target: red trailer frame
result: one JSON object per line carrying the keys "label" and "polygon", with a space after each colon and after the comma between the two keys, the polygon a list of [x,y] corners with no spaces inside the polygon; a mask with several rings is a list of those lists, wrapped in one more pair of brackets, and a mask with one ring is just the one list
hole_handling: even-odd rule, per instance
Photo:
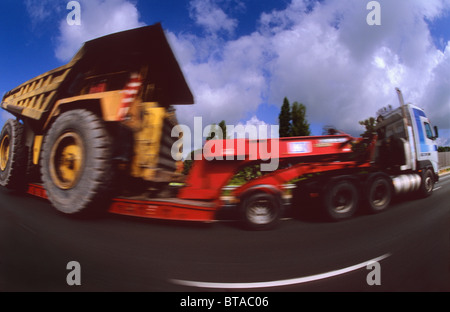
{"label": "red trailer frame", "polygon": [[[248,165],[264,163],[263,159],[267,159],[267,155],[262,155],[260,145],[275,147],[276,154],[272,153],[278,160],[280,169],[265,174],[233,190],[231,194],[238,202],[251,193],[259,192],[271,194],[282,195],[284,190],[283,185],[292,180],[306,174],[335,171],[347,169],[369,168],[376,140],[376,136],[369,144],[365,154],[357,159],[352,148],[353,144],[360,143],[362,139],[356,139],[346,134],[259,140],[240,139],[207,141],[215,146],[203,154],[200,160],[195,160],[183,187],[179,191],[176,198],[166,198],[156,199],[140,197],[118,197],[113,199],[108,211],[116,214],[156,219],[211,222],[215,220],[218,210],[225,204],[221,197],[223,189],[238,170]],[[44,188],[37,184],[29,184],[28,193],[43,198],[47,198]],[[225,148],[233,145],[233,149]]]}

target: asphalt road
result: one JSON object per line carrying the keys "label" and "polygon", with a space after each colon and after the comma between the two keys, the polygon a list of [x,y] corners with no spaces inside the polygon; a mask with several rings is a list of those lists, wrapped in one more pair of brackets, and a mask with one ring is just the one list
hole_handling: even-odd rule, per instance
{"label": "asphalt road", "polygon": [[[385,212],[375,215],[361,214],[348,221],[331,223],[312,217],[284,220],[278,229],[265,232],[244,231],[231,222],[222,222],[209,225],[198,225],[148,220],[111,215],[95,220],[80,220],[67,217],[56,212],[47,201],[0,190],[0,291],[244,291],[450,291],[450,175],[442,178],[431,197],[424,199],[403,198],[398,200]],[[80,268],[78,275],[81,285],[68,286],[66,277],[74,271],[66,266],[71,261],[78,261]],[[367,266],[369,260],[376,260],[379,266]],[[378,281],[380,285],[369,285],[367,279]]]}

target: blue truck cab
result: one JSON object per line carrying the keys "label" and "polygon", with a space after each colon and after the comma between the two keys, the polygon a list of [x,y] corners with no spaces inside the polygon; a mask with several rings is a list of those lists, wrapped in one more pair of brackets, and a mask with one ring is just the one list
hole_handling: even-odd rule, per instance
{"label": "blue truck cab", "polygon": [[437,127],[433,127],[424,110],[412,104],[405,104],[400,90],[397,89],[400,103],[400,107],[395,109],[389,108],[379,110],[376,129],[378,136],[378,140],[375,155],[375,162],[378,166],[391,175],[396,193],[405,193],[413,191],[419,191],[425,196],[431,195],[434,184],[439,180],[438,153],[436,142],[438,135],[438,131]]}

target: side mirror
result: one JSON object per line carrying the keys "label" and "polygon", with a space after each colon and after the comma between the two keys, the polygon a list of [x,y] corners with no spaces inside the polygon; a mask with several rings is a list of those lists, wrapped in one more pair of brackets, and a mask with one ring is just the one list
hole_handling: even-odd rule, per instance
{"label": "side mirror", "polygon": [[438,127],[436,126],[434,126],[435,138],[439,138],[439,136]]}

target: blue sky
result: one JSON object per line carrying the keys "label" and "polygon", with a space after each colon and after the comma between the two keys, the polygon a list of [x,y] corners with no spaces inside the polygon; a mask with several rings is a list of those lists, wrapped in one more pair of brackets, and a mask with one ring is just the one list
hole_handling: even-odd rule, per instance
{"label": "blue sky", "polygon": [[83,41],[113,32],[161,22],[193,92],[196,105],[177,108],[179,121],[190,126],[195,116],[202,116],[205,124],[218,122],[223,119],[229,124],[277,124],[279,111],[283,98],[304,103],[314,134],[320,134],[322,126],[331,124],[354,135],[363,132],[357,121],[374,115],[380,107],[388,105],[398,106],[395,87],[401,88],[406,100],[424,108],[434,124],[440,128],[440,145],[450,145],[450,0],[380,0],[381,14],[381,25],[369,26],[366,21],[368,0],[185,0],[81,0],[81,26],[69,26],[66,21],[68,0],[2,0],[0,7],[0,95],[29,79],[66,63],[81,46]]}

